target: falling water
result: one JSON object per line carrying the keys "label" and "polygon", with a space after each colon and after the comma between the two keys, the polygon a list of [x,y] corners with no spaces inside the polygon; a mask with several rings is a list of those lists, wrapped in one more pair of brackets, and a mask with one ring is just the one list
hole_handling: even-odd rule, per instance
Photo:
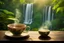
{"label": "falling water", "polygon": [[50,21],[51,17],[50,19],[51,15],[51,6],[49,6],[48,11],[48,21]]}
{"label": "falling water", "polygon": [[51,20],[53,20],[54,13],[52,12],[50,11],[52,11],[52,7],[50,6],[46,6],[43,11],[43,26],[51,27],[52,23],[51,25]]}
{"label": "falling water", "polygon": [[32,19],[33,11],[33,3],[31,4],[27,4],[26,6],[25,15],[24,24],[31,24],[32,23]]}

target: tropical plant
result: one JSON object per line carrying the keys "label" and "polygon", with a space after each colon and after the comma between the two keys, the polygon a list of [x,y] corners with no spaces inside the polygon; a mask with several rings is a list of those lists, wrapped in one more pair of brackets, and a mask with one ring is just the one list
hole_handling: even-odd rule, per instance
{"label": "tropical plant", "polygon": [[52,0],[53,7],[54,11],[55,9],[57,14],[59,11],[63,12],[64,10],[64,0]]}
{"label": "tropical plant", "polygon": [[[55,17],[56,17],[54,21],[53,22],[53,28],[57,29],[58,31],[59,29],[62,30],[64,29],[64,0],[52,0],[53,9],[55,12]],[[57,14],[59,15],[56,15]]]}
{"label": "tropical plant", "polygon": [[2,29],[6,30],[7,28],[7,24],[15,22],[13,21],[18,19],[15,18],[15,17],[14,13],[16,8],[18,8],[19,5],[25,2],[25,0],[0,0],[0,7],[1,5],[0,10],[0,27],[1,29],[0,30],[4,30]]}
{"label": "tropical plant", "polygon": [[0,9],[0,28],[5,29],[6,29],[8,23],[11,23],[14,19],[15,21],[14,15],[11,11]]}

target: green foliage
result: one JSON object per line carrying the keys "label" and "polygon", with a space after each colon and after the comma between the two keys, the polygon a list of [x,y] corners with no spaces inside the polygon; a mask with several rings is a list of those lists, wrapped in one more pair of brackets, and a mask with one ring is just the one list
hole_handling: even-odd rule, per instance
{"label": "green foliage", "polygon": [[[7,24],[11,23],[12,20],[13,22],[14,14],[10,11],[2,9],[0,9],[0,23],[1,25],[0,26],[3,25],[3,27],[0,27],[1,28],[5,28],[6,30]],[[13,19],[8,19],[8,18],[12,18]]]}
{"label": "green foliage", "polygon": [[59,31],[64,31],[64,28],[60,28],[62,29],[59,29]]}
{"label": "green foliage", "polygon": [[[55,18],[52,22],[52,29],[55,30],[59,30],[63,28],[64,28],[64,13],[59,13],[61,12],[55,14]],[[57,14],[58,14],[58,15],[57,16]]]}
{"label": "green foliage", "polygon": [[13,15],[13,13],[6,10],[3,10],[4,13]]}
{"label": "green foliage", "polygon": [[4,3],[0,1],[0,4],[4,4]]}
{"label": "green foliage", "polygon": [[52,0],[52,5],[54,5],[53,8],[54,11],[55,9],[57,14],[59,11],[63,12],[64,10],[64,0]]}
{"label": "green foliage", "polygon": [[[3,9],[2,11],[0,10],[0,28],[2,28],[3,27],[5,29],[7,26],[6,26],[8,23],[14,23],[11,21],[18,20],[14,18],[15,15],[14,14],[15,14],[15,10],[17,8],[21,10],[21,13],[22,13],[22,8],[23,6],[21,6],[22,4],[31,3],[33,0],[0,0],[0,9]],[[64,13],[63,12],[64,11],[64,0],[52,0],[52,6],[53,6],[53,10],[56,10],[56,13],[55,14],[59,14],[59,15],[55,15],[55,19],[52,21],[53,30],[64,30]],[[42,6],[41,7],[40,6],[38,6],[38,4],[34,5],[33,22],[30,26],[31,27],[31,30],[36,31],[39,29],[39,27],[42,25],[42,19],[43,19],[43,11],[42,11],[43,9],[42,9],[44,5],[43,5],[43,3],[41,3]],[[46,5],[51,5],[51,2],[48,1],[48,3]],[[23,15],[21,19],[22,19],[21,22],[23,22],[22,20],[24,20],[24,16]],[[19,8],[19,6],[21,7]],[[60,12],[62,12],[60,13]],[[40,7],[40,8],[39,7]],[[63,14],[62,13],[63,13]]]}
{"label": "green foliage", "polygon": [[52,26],[53,30],[58,30],[59,28],[59,22],[60,24],[59,19],[56,19],[52,21],[52,24],[53,28]]}
{"label": "green foliage", "polygon": [[0,0],[0,28],[3,28],[1,29],[0,30],[4,30],[2,29],[6,30],[7,28],[7,24],[15,22],[13,21],[18,19],[16,19],[14,13],[15,15],[15,9],[18,8],[19,8],[20,4],[24,3],[25,0]]}
{"label": "green foliage", "polygon": [[21,4],[26,3],[25,0],[20,0],[20,2]]}
{"label": "green foliage", "polygon": [[38,9],[39,8],[35,5],[34,4],[33,15],[33,21],[31,25],[30,24],[31,30],[35,31],[39,29],[39,28],[42,24],[42,8]]}
{"label": "green foliage", "polygon": [[[53,29],[54,30],[61,30],[61,32],[64,28],[64,0],[52,0],[53,10],[55,10],[56,11],[55,16],[56,18],[52,21]],[[56,15],[57,14],[59,15]]]}

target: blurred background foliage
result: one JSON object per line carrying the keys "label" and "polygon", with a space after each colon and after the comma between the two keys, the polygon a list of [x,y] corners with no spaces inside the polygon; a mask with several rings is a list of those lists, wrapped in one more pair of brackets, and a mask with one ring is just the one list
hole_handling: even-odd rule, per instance
{"label": "blurred background foliage", "polygon": [[[15,9],[18,8],[20,10],[21,14],[23,14],[23,8],[23,4],[32,3],[34,3],[33,7],[34,5],[33,12],[34,12],[33,15],[33,20],[34,20],[32,24],[30,26],[32,31],[33,30],[34,31],[39,29],[39,28],[42,24],[42,16],[43,18],[42,13],[43,15],[42,9],[44,5],[50,5],[54,8],[51,8],[54,10],[55,18],[52,22],[51,20],[53,27],[52,26],[53,30],[62,30],[63,32],[64,28],[64,0],[47,0],[46,4],[45,2],[42,2],[38,3],[33,1],[35,0],[0,0],[0,29],[2,30],[6,30],[7,28],[7,24],[12,23],[15,21],[13,19],[11,20],[7,18],[15,18]],[[24,15],[22,15],[22,18],[20,19],[22,19],[21,22],[23,22]]]}
{"label": "blurred background foliage", "polygon": [[[7,30],[7,25],[11,23],[14,23],[15,17],[15,9],[20,7],[18,7],[21,3],[21,1],[19,0],[0,0],[0,30]],[[23,1],[22,0],[22,2],[23,2]]]}
{"label": "blurred background foliage", "polygon": [[53,9],[56,10],[56,13],[60,11],[60,12],[64,12],[64,0],[52,0],[52,5],[54,6]]}

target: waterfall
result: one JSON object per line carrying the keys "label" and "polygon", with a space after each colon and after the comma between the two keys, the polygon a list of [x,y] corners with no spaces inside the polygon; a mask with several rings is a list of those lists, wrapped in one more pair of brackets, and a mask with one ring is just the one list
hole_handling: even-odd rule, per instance
{"label": "waterfall", "polygon": [[51,27],[52,26],[51,21],[52,20],[53,20],[54,13],[52,11],[52,7],[50,6],[45,6],[43,10],[43,26]]}
{"label": "waterfall", "polygon": [[51,15],[51,6],[49,6],[48,11],[48,21],[50,21],[51,17],[50,19]]}
{"label": "waterfall", "polygon": [[27,4],[26,6],[25,15],[24,24],[31,24],[32,23],[32,19],[33,11],[33,3],[31,4]]}

